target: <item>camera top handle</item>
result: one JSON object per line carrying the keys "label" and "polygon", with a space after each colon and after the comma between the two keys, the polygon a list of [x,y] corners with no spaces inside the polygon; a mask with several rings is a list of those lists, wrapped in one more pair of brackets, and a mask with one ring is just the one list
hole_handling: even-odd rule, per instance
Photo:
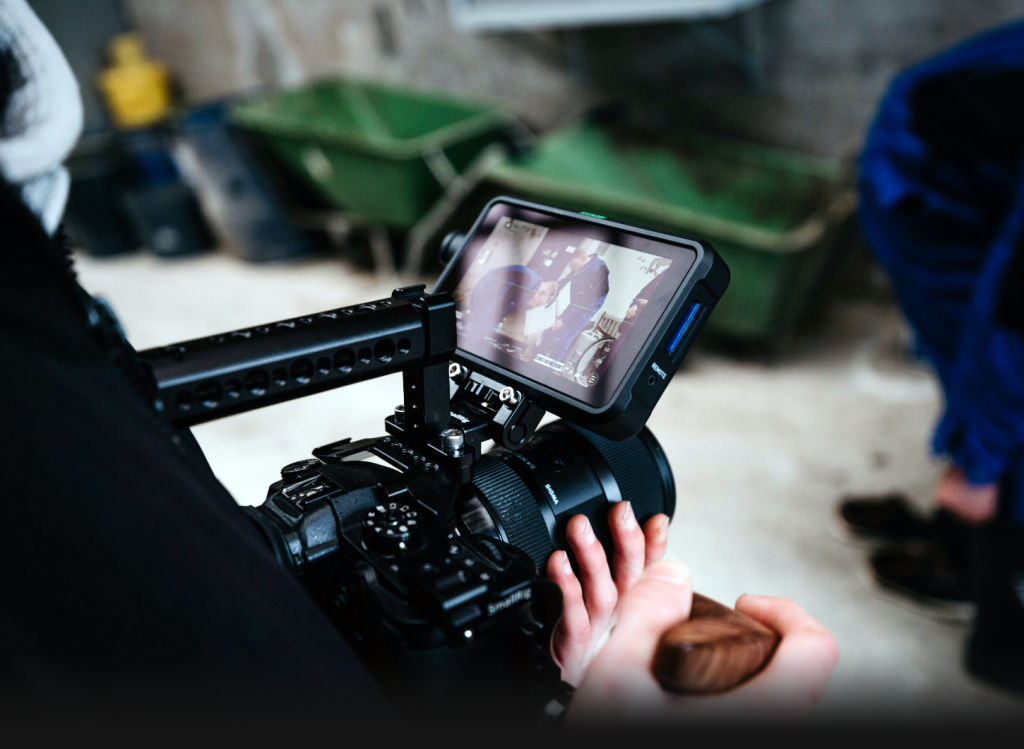
{"label": "camera top handle", "polygon": [[449,361],[456,348],[455,305],[449,293],[426,294],[424,285],[396,289],[390,298],[201,338],[143,351],[138,354],[153,375],[156,404],[175,426],[187,427],[399,371],[403,372],[404,404],[385,420],[386,431],[420,447],[429,445],[460,462],[463,481],[467,481],[483,440],[490,439],[511,450],[526,444],[545,412],[511,388]]}

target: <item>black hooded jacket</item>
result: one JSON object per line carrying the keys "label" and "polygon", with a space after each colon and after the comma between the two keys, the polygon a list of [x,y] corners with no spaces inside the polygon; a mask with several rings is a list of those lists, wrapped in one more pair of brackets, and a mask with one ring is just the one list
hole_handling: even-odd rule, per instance
{"label": "black hooded jacket", "polygon": [[102,687],[114,689],[157,688],[320,694],[339,707],[362,711],[383,708],[381,693],[338,633],[293,578],[280,568],[249,521],[214,476],[190,434],[173,431],[150,406],[110,348],[98,340],[88,323],[88,297],[75,280],[63,241],[50,239],[11,186],[0,182],[0,679],[17,693]]}

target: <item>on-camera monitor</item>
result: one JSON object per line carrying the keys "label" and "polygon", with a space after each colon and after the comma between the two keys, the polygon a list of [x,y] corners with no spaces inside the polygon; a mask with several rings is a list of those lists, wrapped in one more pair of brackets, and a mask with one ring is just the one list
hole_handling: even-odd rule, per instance
{"label": "on-camera monitor", "polygon": [[698,256],[693,249],[661,242],[611,226],[531,211],[515,204],[495,203],[473,233],[445,284],[455,298],[459,348],[598,409],[609,403]]}

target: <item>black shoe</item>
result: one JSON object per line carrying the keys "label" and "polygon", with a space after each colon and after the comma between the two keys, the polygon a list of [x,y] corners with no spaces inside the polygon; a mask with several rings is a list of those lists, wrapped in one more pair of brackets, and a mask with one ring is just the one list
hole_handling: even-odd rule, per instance
{"label": "black shoe", "polygon": [[857,537],[878,540],[923,540],[934,541],[946,546],[955,547],[954,555],[960,555],[969,543],[970,527],[945,510],[940,509],[927,516],[917,511],[903,495],[893,494],[880,497],[852,497],[845,500],[839,505],[839,516],[847,533]]}
{"label": "black shoe", "polygon": [[960,604],[972,600],[972,583],[971,566],[957,555],[951,554],[947,548],[937,542],[926,541],[877,550],[871,555],[870,564],[877,582],[886,588],[935,606],[953,603]]}
{"label": "black shoe", "polygon": [[927,538],[929,526],[928,519],[915,510],[909,501],[901,495],[893,494],[880,497],[848,497],[839,505],[839,515],[847,531],[854,536],[877,539]]}
{"label": "black shoe", "polygon": [[979,540],[977,571],[975,577],[975,597],[979,605],[973,632],[967,647],[966,662],[968,672],[983,681],[1004,689],[1024,693],[1024,528],[998,520],[984,530]]}

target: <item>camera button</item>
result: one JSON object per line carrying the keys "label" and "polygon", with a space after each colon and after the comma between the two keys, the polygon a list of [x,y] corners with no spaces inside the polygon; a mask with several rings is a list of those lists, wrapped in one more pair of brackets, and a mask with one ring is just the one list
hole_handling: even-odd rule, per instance
{"label": "camera button", "polygon": [[469,541],[475,550],[484,560],[500,570],[506,570],[511,562],[510,557],[501,550],[496,542],[484,537],[476,536]]}
{"label": "camera button", "polygon": [[477,604],[473,603],[469,603],[455,609],[450,616],[450,620],[453,627],[459,628],[481,616],[483,612]]}
{"label": "camera button", "polygon": [[440,592],[445,592],[466,583],[467,579],[464,572],[460,570],[453,573],[447,574],[437,579],[434,585]]}
{"label": "camera button", "polygon": [[451,544],[448,548],[448,554],[452,556],[460,556],[462,553],[462,548],[457,544]]}

